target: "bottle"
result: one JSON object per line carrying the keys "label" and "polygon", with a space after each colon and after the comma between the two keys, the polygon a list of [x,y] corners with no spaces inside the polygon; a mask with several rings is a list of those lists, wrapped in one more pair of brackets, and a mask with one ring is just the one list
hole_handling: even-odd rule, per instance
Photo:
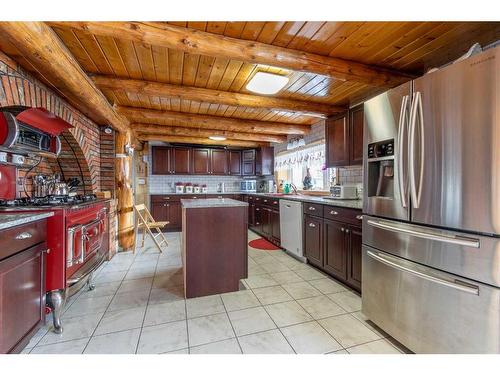
{"label": "bottle", "polygon": [[289,194],[290,192],[290,188],[289,184],[285,184],[284,188],[284,192],[285,194]]}

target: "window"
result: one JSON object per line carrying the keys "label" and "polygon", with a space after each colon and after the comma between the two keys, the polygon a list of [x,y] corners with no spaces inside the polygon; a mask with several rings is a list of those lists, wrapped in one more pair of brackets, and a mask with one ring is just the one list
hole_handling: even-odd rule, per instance
{"label": "window", "polygon": [[[282,180],[286,183],[293,183],[299,190],[329,190],[329,184],[328,182],[330,177],[329,172],[325,165],[325,143],[307,146],[297,150],[291,151],[276,156],[275,161],[275,170],[277,173],[277,183],[279,184]],[[304,181],[308,170],[311,178],[309,187],[304,185]],[[333,168],[330,173],[334,172]]]}

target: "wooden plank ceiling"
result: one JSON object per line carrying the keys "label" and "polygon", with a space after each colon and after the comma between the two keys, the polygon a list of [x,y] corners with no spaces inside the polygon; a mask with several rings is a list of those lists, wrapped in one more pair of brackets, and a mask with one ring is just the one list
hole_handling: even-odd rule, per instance
{"label": "wooden plank ceiling", "polygon": [[[387,87],[319,74],[306,70],[293,70],[281,68],[278,60],[274,66],[246,62],[225,56],[223,51],[216,56],[189,53],[179,49],[149,44],[123,36],[103,33],[60,23],[52,23],[52,28],[86,73],[90,75],[109,101],[130,121],[140,137],[150,140],[158,133],[158,139],[168,139],[169,135],[185,136],[206,135],[210,129],[220,133],[221,129],[212,125],[218,121],[227,125],[226,134],[229,140],[235,141],[247,132],[252,134],[252,141],[284,140],[279,134],[304,134],[304,129],[324,117],[386,89]],[[484,45],[500,39],[500,23],[472,22],[170,22],[157,24],[192,29],[207,33],[318,55],[337,58],[399,73],[403,76],[418,76],[431,67],[438,66],[460,56],[476,41]],[[257,71],[271,72],[288,76],[290,82],[272,100],[267,97],[258,97],[244,88]],[[0,37],[0,48],[29,70],[36,70],[8,40]],[[264,131],[278,123],[298,125],[296,133],[285,126],[282,131]],[[242,119],[256,124],[256,128],[241,126]],[[40,77],[47,83],[51,84],[51,77]],[[109,78],[120,78],[126,80],[116,82]],[[227,120],[236,119],[233,126]],[[154,125],[149,132],[147,124]],[[243,94],[238,97],[227,93]],[[164,133],[161,127],[169,127]]]}

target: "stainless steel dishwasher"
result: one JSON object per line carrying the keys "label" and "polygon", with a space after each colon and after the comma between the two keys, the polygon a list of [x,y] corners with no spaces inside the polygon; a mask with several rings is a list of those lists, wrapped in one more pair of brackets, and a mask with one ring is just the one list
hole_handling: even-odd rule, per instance
{"label": "stainless steel dishwasher", "polygon": [[303,254],[303,213],[302,202],[280,199],[280,221],[281,243],[281,247],[285,249],[289,254],[306,263],[306,259]]}

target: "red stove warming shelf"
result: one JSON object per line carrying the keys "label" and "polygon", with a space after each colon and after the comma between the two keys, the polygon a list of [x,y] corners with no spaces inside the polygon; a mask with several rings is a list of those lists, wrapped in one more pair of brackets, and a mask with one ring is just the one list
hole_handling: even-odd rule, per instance
{"label": "red stove warming shelf", "polygon": [[55,215],[47,219],[47,245],[49,249],[46,260],[46,274],[47,306],[52,309],[54,330],[57,333],[62,333],[61,315],[67,298],[75,293],[87,284],[88,289],[93,289],[92,279],[94,271],[107,259],[109,248],[109,232],[108,201],[96,201],[95,196],[89,196],[85,202],[84,197],[72,198],[66,197],[31,199],[21,199],[13,201],[0,201],[0,208],[9,212],[50,211]]}

